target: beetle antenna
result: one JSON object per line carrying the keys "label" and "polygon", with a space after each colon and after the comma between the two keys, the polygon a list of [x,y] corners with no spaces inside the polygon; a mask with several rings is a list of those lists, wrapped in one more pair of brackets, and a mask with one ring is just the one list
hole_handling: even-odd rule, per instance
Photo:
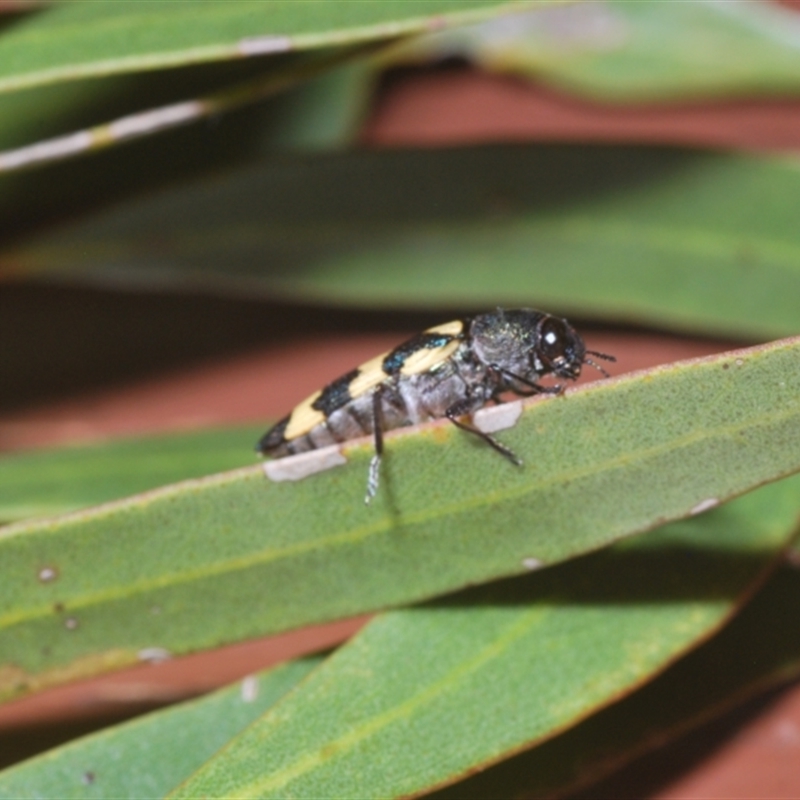
{"label": "beetle antenna", "polygon": [[[591,359],[584,356],[583,363],[590,365],[601,373],[607,378],[611,377],[609,373],[601,366]],[[585,351],[587,355],[590,354],[608,361],[616,362],[616,358],[613,356],[595,351]]]}
{"label": "beetle antenna", "polygon": [[612,362],[616,362],[618,360],[614,356],[596,351],[585,350],[585,354],[592,355],[605,360]]}

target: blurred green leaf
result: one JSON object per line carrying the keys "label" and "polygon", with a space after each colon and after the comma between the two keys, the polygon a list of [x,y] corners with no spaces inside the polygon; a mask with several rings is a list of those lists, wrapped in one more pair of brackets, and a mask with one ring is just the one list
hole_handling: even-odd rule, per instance
{"label": "blurred green leaf", "polygon": [[265,126],[265,144],[271,149],[282,151],[325,150],[353,144],[366,113],[373,88],[378,76],[374,66],[366,59],[357,59],[308,82],[293,91],[284,93],[276,98]]}
{"label": "blurred green leaf", "polygon": [[771,687],[800,677],[800,628],[797,624],[797,610],[800,606],[800,577],[796,568],[785,567],[777,572],[740,614],[712,640],[668,669],[665,673],[629,697],[595,715],[559,737],[431,796],[432,800],[507,800],[524,797],[559,797],[601,779],[641,755],[659,747]]}
{"label": "blurred green leaf", "polygon": [[[79,129],[95,126],[130,113],[189,99],[202,95],[221,91],[230,86],[259,77],[278,75],[294,68],[300,60],[294,59],[242,60],[169,71],[164,70],[117,75],[35,86],[25,90],[0,94],[0,146],[4,149],[24,146],[62,134],[72,134]],[[4,40],[0,34],[0,47]]]}
{"label": "blurred green leaf", "polygon": [[[223,83],[222,78],[232,70],[216,68],[202,80],[208,69],[190,69],[196,88],[187,95],[179,89],[192,81],[170,80],[148,73],[135,79],[114,77],[101,82],[94,80],[69,84],[70,91],[57,93],[54,86],[38,87],[33,91],[0,96],[0,120],[11,122],[0,126],[0,139],[24,135],[48,125],[63,125],[64,112],[79,120],[82,115],[92,115],[95,121],[88,126],[0,152],[0,173],[12,172],[49,162],[82,156],[145,137],[160,135],[171,129],[207,121],[277,97],[278,101],[266,113],[273,127],[262,148],[266,151],[277,146],[286,149],[321,149],[344,145],[354,139],[377,73],[360,50],[341,48],[313,57],[283,61],[246,79]],[[124,114],[112,119],[104,118],[100,108],[109,106],[108,99]],[[147,101],[143,109],[136,102],[136,95],[143,87],[148,84]],[[165,95],[179,99],[157,105],[157,98]],[[88,93],[80,91],[89,82],[95,91]],[[113,89],[113,98],[105,98],[103,90]],[[119,91],[125,83],[131,84],[126,91]]]}
{"label": "blurred green leaf", "polygon": [[267,482],[257,466],[182,484],[65,517],[14,524],[0,529],[0,694],[11,695],[134,661],[153,646],[178,653],[408,602],[579,555],[623,537],[702,510],[742,492],[800,469],[800,372],[796,369],[800,341],[789,340],[698,361],[678,364],[568,393],[566,397],[529,403],[517,426],[503,437],[527,463],[517,470],[480,442],[443,422],[391,437],[381,492],[372,508],[362,502],[371,445],[357,442],[342,448],[353,464],[292,484]]}
{"label": "blurred green leaf", "polygon": [[59,514],[149,490],[165,484],[235,468],[251,461],[252,444],[264,429],[244,427],[157,436],[92,445],[33,451],[0,456],[0,521],[13,521],[27,517]]}
{"label": "blurred green leaf", "polygon": [[482,23],[420,37],[398,45],[386,62],[396,64],[463,56],[487,70],[523,75],[566,91],[606,101],[661,101],[709,96],[797,94],[800,90],[800,20],[795,12],[770,2],[695,0],[691,2],[629,2],[625,0],[606,0],[602,2],[579,2],[551,8],[533,9]]}
{"label": "blurred green leaf", "polygon": [[[90,210],[105,208],[124,199],[143,195],[143,191],[175,184],[189,176],[193,178],[234,164],[240,165],[262,150],[262,121],[265,110],[257,105],[223,117],[212,125],[196,125],[174,128],[156,137],[147,137],[130,143],[125,147],[93,151],[91,157],[65,159],[38,169],[0,173],[0,214],[5,222],[0,232],[0,247],[8,248],[10,242],[24,241],[27,234],[39,235],[52,228],[53,222],[60,224]],[[3,278],[14,268],[6,262]]]}
{"label": "blurred green leaf", "polygon": [[800,232],[794,211],[800,204],[800,171],[794,161],[646,148],[535,146],[424,152],[362,153],[251,165],[118,207],[0,255],[0,275],[57,276],[74,280],[200,287],[344,305],[451,308],[531,305],[581,316],[662,326],[741,338],[786,335],[800,331]]}
{"label": "blurred green leaf", "polygon": [[0,230],[0,247],[23,239],[31,228],[38,236],[53,219],[75,218],[88,209],[106,208],[113,202],[141,194],[142,189],[175,184],[178,179],[206,174],[279,152],[343,148],[355,141],[377,74],[363,55],[363,51],[343,50],[270,63],[270,68],[252,60],[200,66],[171,73],[141,73],[38,87],[22,92],[0,95],[0,149],[0,186],[0,215],[9,223]]}
{"label": "blurred green leaf", "polygon": [[[356,45],[387,40],[406,33],[499,14],[515,6],[494,1],[442,0],[366,3],[349,0],[315,0],[301,4],[279,0],[268,3],[234,2],[206,2],[192,5],[171,0],[149,4],[99,0],[58,4],[31,15],[0,35],[0,148],[17,148],[0,153],[0,172],[48,159],[70,157],[132,138],[162,132],[166,125],[184,124],[260,101],[279,90],[337,66],[360,52]],[[351,135],[370,86],[377,74],[374,67],[362,67],[359,78],[353,70],[300,91],[290,101],[279,104],[278,141],[293,147],[325,145]]]}
{"label": "blurred green leaf", "polygon": [[416,33],[446,24],[456,24],[492,16],[523,5],[497,0],[386,0],[378,3],[355,0],[272,0],[268,3],[256,3],[239,0],[208,0],[202,3],[187,3],[180,0],[161,0],[157,3],[144,3],[133,0],[75,0],[50,6],[14,25],[0,36],[0,93],[38,85],[122,73],[346,45]]}
{"label": "blurred green leaf", "polygon": [[150,714],[79,740],[0,773],[0,798],[74,798],[93,797],[116,798],[161,798],[290,690],[321,662],[320,658],[305,658],[252,677],[203,698]]}
{"label": "blurred green leaf", "polygon": [[333,797],[387,798],[412,796],[453,780],[558,733],[639,686],[724,622],[796,526],[799,481],[779,483],[740,499],[707,517],[673,525],[609,550],[542,573],[481,588],[418,608],[390,613],[371,622],[292,693],[229,744],[169,797],[213,797],[306,798]]}

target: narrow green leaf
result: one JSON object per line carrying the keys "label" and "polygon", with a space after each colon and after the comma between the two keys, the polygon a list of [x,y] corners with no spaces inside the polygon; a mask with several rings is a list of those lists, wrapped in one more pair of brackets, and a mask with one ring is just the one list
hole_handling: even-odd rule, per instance
{"label": "narrow green leaf", "polygon": [[[411,31],[502,13],[506,8],[495,0],[477,3],[464,0],[414,0],[410,2],[359,3],[352,0],[314,0],[301,6],[292,2],[206,2],[192,5],[171,1],[150,4],[97,0],[56,5],[28,18],[0,37],[0,151],[0,172],[77,155],[251,104],[305,77],[328,70],[367,45]],[[330,110],[332,97],[348,89],[347,81],[333,80],[280,105],[290,113],[279,132],[292,143],[309,139],[302,110],[319,120],[322,105]],[[344,104],[324,116],[325,123],[310,143],[337,136],[337,129],[351,129],[358,110]],[[364,90],[351,83],[350,106],[363,100]],[[247,56],[289,52],[300,53],[276,58],[251,58]],[[324,53],[303,55],[324,47]]]}
{"label": "narrow green leaf", "polygon": [[354,0],[272,0],[268,3],[256,3],[239,0],[208,0],[202,3],[187,3],[180,0],[161,0],[157,3],[144,3],[133,0],[74,0],[49,7],[10,28],[0,36],[0,92],[76,79],[289,52],[389,38],[420,32],[445,24],[457,24],[484,18],[524,5],[498,0],[386,0],[377,3]]}
{"label": "narrow green leaf", "polygon": [[602,711],[561,736],[431,796],[432,800],[496,800],[561,796],[604,777],[639,756],[664,744],[773,686],[800,677],[800,628],[797,624],[797,611],[800,606],[800,576],[795,568],[786,567],[778,571],[759,594],[717,637],[667,670],[662,676],[621,702]]}
{"label": "narrow green leaf", "polygon": [[363,153],[252,165],[132,203],[36,239],[24,247],[0,255],[0,276],[55,274],[85,280],[129,279],[136,284],[213,287],[309,301],[387,307],[473,307],[533,305],[581,315],[741,337],[789,336],[800,329],[800,231],[794,211],[800,204],[800,171],[793,161],[645,148],[526,146],[427,152]]}
{"label": "narrow green leaf", "polygon": [[167,484],[241,466],[249,461],[252,444],[263,429],[246,427],[155,436],[93,445],[34,451],[0,456],[0,521],[13,521],[27,517],[59,514],[145,491]]}
{"label": "narrow green leaf", "polygon": [[[180,90],[192,81],[165,81],[161,75],[124,81],[118,78],[69,84],[70,91],[56,91],[54,85],[20,94],[0,95],[0,140],[51,125],[59,126],[57,135],[33,141],[25,140],[23,146],[0,151],[0,172],[5,173],[88,154],[237,111],[278,97],[265,114],[269,121],[265,145],[287,149],[325,149],[352,141],[367,105],[368,95],[378,75],[362,48],[338,48],[319,55],[282,62],[245,79],[223,78],[230,70],[215,69],[215,75],[209,77],[208,70],[195,69],[190,71],[203,94],[199,96]],[[115,88],[116,107],[125,109],[121,116],[97,122],[104,116],[97,103],[87,102],[86,94],[96,101]],[[89,116],[90,126],[64,133],[62,115],[67,108],[73,117]],[[149,88],[149,96],[143,110],[135,94],[143,88]],[[213,82],[222,85],[216,91],[207,85]],[[93,91],[87,94],[85,84],[90,84]],[[163,104],[164,94],[172,99]],[[160,94],[163,105],[156,104]]]}
{"label": "narrow green leaf", "polygon": [[800,90],[800,60],[797,56],[800,26],[796,13],[775,3],[752,2],[633,2],[610,0],[602,3],[582,2],[559,7],[528,10],[504,18],[424,36],[399,44],[389,60],[392,64],[460,56],[479,64],[483,69],[517,74],[595,99],[619,101],[659,101],[701,96],[715,97],[748,94],[797,94]]}
{"label": "narrow green leaf", "polygon": [[[165,73],[160,71],[117,75],[37,86],[20,92],[0,93],[0,146],[3,150],[36,144],[41,140],[63,135],[73,135],[82,128],[92,128],[110,120],[145,110],[223,91],[230,86],[260,78],[277,77],[286,72],[295,71],[300,64],[311,59],[307,56],[276,60],[244,60],[210,66],[204,65]],[[5,156],[1,164],[7,168]]]}
{"label": "narrow green leaf", "polygon": [[291,689],[321,662],[321,658],[306,658],[257,675],[200,699],[152,713],[61,747],[0,773],[0,798],[19,800],[30,798],[127,798],[136,799],[161,797],[190,774]]}
{"label": "narrow green leaf", "polygon": [[517,470],[484,445],[444,422],[390,437],[381,493],[372,508],[362,503],[371,445],[359,442],[342,447],[351,464],[295,483],[271,483],[254,467],[181,484],[121,502],[59,518],[20,523],[0,529],[0,693],[9,695],[136,660],[138,653],[157,646],[176,653],[412,601],[575,556],[631,534],[692,513],[800,469],[800,339],[786,341],[661,368],[570,392],[564,397],[528,403],[516,427],[502,436],[527,463]]}
{"label": "narrow green leaf", "polygon": [[414,609],[394,612],[377,619],[322,665],[304,684],[237,738],[170,796],[244,798],[405,797],[422,793],[560,732],[654,676],[682,652],[719,626],[746,594],[797,524],[799,479],[744,496],[705,519],[668,526],[648,536],[540,574],[485,587]]}
{"label": "narrow green leaf", "polygon": [[374,67],[368,60],[358,59],[330,71],[294,90],[283,94],[275,100],[265,127],[265,138],[268,148],[280,151],[327,150],[351,144],[355,141],[361,124],[367,111],[373,88],[378,76]]}

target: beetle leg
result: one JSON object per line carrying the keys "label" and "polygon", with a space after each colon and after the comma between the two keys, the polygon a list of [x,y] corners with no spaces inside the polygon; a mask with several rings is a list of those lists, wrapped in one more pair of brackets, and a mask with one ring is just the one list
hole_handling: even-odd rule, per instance
{"label": "beetle leg", "polygon": [[375,452],[370,463],[368,475],[367,491],[364,504],[369,505],[376,494],[379,486],[381,460],[383,452],[383,437],[382,400],[380,387],[373,392],[372,399],[372,417]]}
{"label": "beetle leg", "polygon": [[457,418],[469,414],[472,410],[472,403],[469,398],[465,398],[450,406],[444,413],[448,420],[461,429],[476,435],[482,439],[493,448],[508,459],[514,464],[521,467],[523,463],[512,451],[489,434],[482,431],[472,425],[462,421]]}
{"label": "beetle leg", "polygon": [[529,391],[510,389],[514,394],[523,397],[529,397],[538,394],[562,395],[566,389],[561,383],[554,386],[544,386],[528,380],[507,370],[497,367],[493,368],[504,378],[515,381],[529,387]]}

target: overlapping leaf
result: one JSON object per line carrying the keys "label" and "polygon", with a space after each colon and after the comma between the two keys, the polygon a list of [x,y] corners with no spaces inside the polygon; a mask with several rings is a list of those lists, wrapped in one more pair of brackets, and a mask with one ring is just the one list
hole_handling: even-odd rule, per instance
{"label": "overlapping leaf", "polygon": [[[171,1],[147,4],[109,0],[78,2],[43,7],[0,34],[0,150],[0,172],[80,154],[249,105],[321,74],[321,84],[312,92],[299,91],[293,102],[279,104],[277,116],[289,109],[288,119],[280,119],[278,143],[332,143],[359,118],[347,107],[365,102],[365,89],[352,83],[349,101],[340,104],[342,80],[325,83],[325,74],[359,50],[406,34],[494,16],[525,5],[493,0],[417,0],[402,2],[363,3],[341,0],[303,4],[278,0],[269,3],[209,2],[193,5]],[[317,121],[325,114],[321,131],[311,132],[302,111],[311,108]]]}
{"label": "overlapping leaf", "polygon": [[[246,782],[267,779],[266,758],[306,762],[294,779],[339,782],[342,795],[391,796],[409,788],[409,775],[425,788],[453,777],[453,759],[475,765],[535,731],[546,738],[595,707],[607,703],[615,688],[625,693],[727,615],[797,522],[798,480],[792,479],[761,489],[718,510],[554,570],[467,593],[408,611],[389,613],[307,681],[285,705],[301,704],[302,710],[279,707],[277,721],[269,715],[218,755],[184,790],[237,797]],[[650,686],[551,741],[441,793],[443,798],[541,796],[593,778],[758,688],[800,671],[800,640],[791,634],[799,587],[796,573],[786,569],[723,635],[672,668]],[[0,797],[64,796],[91,797],[99,791],[119,797],[159,796],[186,779],[194,764],[211,755],[210,742],[220,745],[236,734],[243,714],[252,721],[259,711],[241,704],[253,686],[245,684],[76,742],[0,775]],[[313,759],[313,731],[349,725],[354,714],[363,713],[367,696],[373,723]],[[306,731],[297,747],[274,748],[275,740],[262,738],[268,726],[279,737],[298,725]],[[406,700],[402,713],[375,715],[375,706],[395,702],[402,691],[418,694]],[[149,768],[138,775],[123,775],[111,765],[144,761]],[[379,776],[351,768],[353,759],[374,759]],[[301,661],[288,675],[305,674],[310,665]],[[269,704],[260,687],[259,708]],[[403,769],[404,759],[414,762],[414,769]],[[479,715],[480,724],[469,724],[469,716]],[[285,787],[306,796],[297,784]],[[90,769],[93,783],[81,782]],[[248,747],[254,763],[245,764]],[[743,650],[758,657],[739,658]],[[454,726],[465,733],[453,738]],[[347,695],[348,683],[358,696]]]}
{"label": "overlapping leaf", "polygon": [[796,367],[800,343],[789,341],[655,370],[531,405],[506,439],[527,463],[519,470],[459,431],[438,423],[414,435],[393,436],[379,501],[369,509],[362,504],[369,445],[356,444],[346,448],[351,465],[293,484],[267,482],[257,467],[182,484],[126,501],[60,518],[22,523],[0,529],[0,688],[7,695],[136,660],[140,651],[158,647],[177,653],[416,600],[574,556],[695,511],[800,469],[800,379]]}
{"label": "overlapping leaf", "polygon": [[20,768],[0,774],[0,797],[18,799],[39,797],[78,798],[98,795],[117,798],[156,798],[164,795],[273,704],[318,665],[320,658],[306,658],[246,679],[231,687],[169,710],[157,712],[64,747]]}
{"label": "overlapping leaf", "polygon": [[523,5],[493,0],[385,0],[379,4],[333,0],[300,5],[292,0],[274,0],[269,3],[254,3],[237,0],[213,0],[198,5],[171,0],[147,4],[126,0],[77,1],[47,7],[6,31],[0,41],[0,92],[73,79],[234,59],[347,44],[419,32],[448,23],[453,24],[482,18]]}
{"label": "overlapping leaf", "polygon": [[[457,56],[467,58],[487,69],[512,72],[552,83],[565,90],[613,100],[658,100],[702,94],[713,96],[752,92],[795,93],[800,89],[800,68],[795,54],[800,28],[792,13],[773,4],[696,2],[679,4],[611,2],[603,3],[546,3],[494,6],[476,10],[489,20],[471,25],[450,25],[437,33],[404,39],[392,52],[363,67],[374,76],[385,66]],[[176,25],[185,9],[174,3],[161,4],[148,16],[126,4],[94,4],[84,32],[83,61],[71,69],[116,73],[133,69],[139,73],[135,80],[83,80],[55,90],[47,81],[69,78],[69,65],[27,78],[45,86],[0,99],[0,148],[37,143],[36,151],[0,154],[0,170],[103,147],[127,139],[133,124],[84,126],[111,122],[114,114],[139,110],[138,135],[151,135],[180,120],[182,124],[239,104],[257,102],[265,94],[261,84],[280,84],[281,72],[296,72],[293,62],[262,58],[255,68],[263,78],[249,88],[238,85],[227,103],[205,97],[216,86],[232,87],[253,69],[241,61],[255,41],[277,50],[313,48],[325,43],[346,46],[359,41],[385,41],[390,26],[368,27],[373,15],[362,9],[367,28],[340,30],[359,16],[352,2],[317,3],[313,18],[284,3],[272,3],[253,14],[235,3],[204,3],[189,25]],[[0,68],[4,46],[14,48],[18,37],[60,35],[46,52],[58,62],[60,44],[77,34],[69,22],[81,4],[72,2],[70,12],[50,10],[33,17],[0,43]],[[156,29],[162,51],[145,55],[136,48],[147,48],[137,35],[124,42],[122,62],[91,63],[95,49],[105,53],[107,31],[123,24],[152,38]],[[385,3],[371,5],[397,18],[397,30],[424,31],[430,3],[392,9]],[[308,25],[333,26],[310,39],[306,35],[245,38],[234,49],[226,38],[246,30],[304,30]],[[165,80],[162,74],[147,79],[147,71],[172,65],[176,57],[179,64],[228,59],[210,69],[184,69]],[[337,92],[323,88],[311,94],[322,108],[335,108]],[[463,22],[476,15],[475,7],[465,14],[452,4],[441,7],[451,14],[450,23]],[[205,46],[185,49],[187,34],[199,43],[215,42],[218,52]],[[301,136],[289,138],[292,147],[314,135],[304,126]],[[57,134],[71,138],[51,142],[49,147],[38,140]],[[43,54],[28,47],[25,54],[37,64]],[[167,114],[166,97],[183,105]],[[348,108],[346,102],[331,115],[335,119]],[[188,100],[197,107],[189,115]],[[407,18],[418,11],[423,18]],[[121,137],[116,128],[129,131]]]}
{"label": "overlapping leaf", "polygon": [[707,644],[674,665],[660,677],[625,700],[593,716],[575,728],[541,746],[431,796],[437,800],[482,800],[488,796],[502,800],[508,798],[561,796],[604,777],[641,755],[657,748],[765,690],[800,677],[800,630],[797,625],[797,610],[800,605],[800,581],[796,568],[786,567],[779,571],[734,621]]}
{"label": "overlapping leaf", "polygon": [[619,547],[534,576],[496,584],[420,608],[394,612],[373,621],[284,700],[230,744],[169,797],[316,798],[322,796],[373,798],[408,797],[452,781],[537,741],[551,737],[651,677],[693,643],[720,625],[797,525],[798,479],[768,487],[734,502],[707,521],[695,520],[667,527]]}
{"label": "overlapping leaf", "polygon": [[[298,146],[292,129],[299,127],[307,139],[311,134],[296,108],[324,107],[331,116],[315,136],[326,143],[337,140],[328,133],[343,127],[336,121],[352,116],[353,97],[365,105],[371,73],[366,74],[363,86],[344,82],[352,97],[341,91],[342,75],[349,76],[342,65],[358,60],[360,49],[342,48],[312,57],[300,57],[269,62],[243,62],[191,69],[166,78],[162,73],[140,73],[45,86],[10,94],[0,94],[0,172],[7,172],[55,160],[74,157],[206,119],[232,113],[244,106],[264,104],[276,95],[290,95],[272,108],[264,108],[261,116],[266,119],[267,139],[270,127],[283,126],[288,150]],[[304,85],[309,82],[314,85],[309,91]]]}
{"label": "overlapping leaf", "polygon": [[632,321],[741,337],[788,335],[799,331],[800,241],[794,210],[800,202],[800,171],[792,161],[662,150],[541,146],[484,148],[444,152],[360,154],[249,166],[97,216],[0,256],[0,276],[55,274],[73,279],[198,286],[323,302],[387,307],[529,305],[599,318]]}
{"label": "overlapping leaf", "polygon": [[28,517],[59,514],[156,488],[162,485],[234,468],[248,462],[252,444],[263,431],[263,426],[258,428],[238,428],[227,430],[210,430],[77,447],[19,453],[0,457],[0,521],[7,522]]}
{"label": "overlapping leaf", "polygon": [[522,75],[566,91],[608,101],[656,101],[719,96],[797,94],[800,90],[800,61],[797,57],[800,23],[795,13],[774,3],[751,1],[731,3],[702,0],[686,3],[608,1],[604,2],[579,2],[552,8],[533,9],[487,22],[421,37],[399,45],[390,63],[422,62],[457,56],[467,58],[485,69]]}

